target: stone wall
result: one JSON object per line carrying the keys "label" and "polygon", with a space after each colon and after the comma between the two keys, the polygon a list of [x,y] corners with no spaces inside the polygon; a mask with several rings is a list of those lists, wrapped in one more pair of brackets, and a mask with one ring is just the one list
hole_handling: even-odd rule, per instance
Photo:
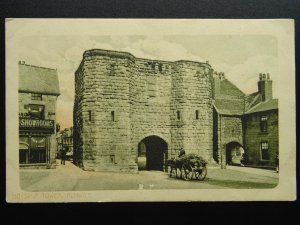
{"label": "stone wall", "polygon": [[[209,161],[212,159],[212,134],[213,130],[212,117],[212,82],[211,78],[212,74],[212,69],[206,64],[184,61],[180,61],[175,63],[172,76],[171,101],[171,123],[172,127],[171,131],[172,137],[172,148],[174,151],[179,150],[182,146],[186,151],[188,153],[194,153],[199,154]],[[180,114],[180,119],[176,116],[178,111]],[[196,118],[196,113],[198,114],[198,118]]]}
{"label": "stone wall", "polygon": [[[244,116],[245,130],[244,128],[245,136],[245,140],[246,152],[248,156],[250,163],[255,165],[270,166],[276,166],[276,156],[279,150],[278,133],[278,110],[273,110],[257,113],[249,114]],[[261,160],[261,142],[267,141],[269,145],[269,149],[270,159],[269,161],[265,161]],[[267,116],[267,132],[260,132],[260,120],[261,116]]]}
{"label": "stone wall", "polygon": [[[74,131],[74,154],[75,162],[86,170],[95,170],[132,171],[136,170],[136,162],[138,151],[138,144],[146,137],[153,135],[160,137],[168,144],[168,156],[174,155],[181,147],[185,148],[187,153],[191,152],[200,154],[208,160],[212,159],[212,69],[208,64],[195,62],[183,61],[171,62],[152,60],[139,59],[128,53],[100,50],[91,50],[85,52],[83,59],[75,75]],[[181,115],[178,120],[178,111]],[[196,120],[196,110],[198,115]]]}
{"label": "stone wall", "polygon": [[220,163],[223,168],[225,168],[227,162],[226,161],[226,145],[230,143],[231,142],[236,142],[240,144],[242,146],[244,146],[243,139],[243,125],[241,116],[240,116],[218,115],[215,111],[214,129],[214,133],[218,135],[214,138],[214,152],[216,161]]}

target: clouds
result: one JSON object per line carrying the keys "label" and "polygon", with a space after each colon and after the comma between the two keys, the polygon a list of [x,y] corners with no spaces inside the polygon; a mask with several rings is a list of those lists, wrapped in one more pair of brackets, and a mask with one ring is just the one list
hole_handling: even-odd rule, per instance
{"label": "clouds", "polygon": [[[125,36],[89,36],[85,35],[79,36],[27,36],[21,39],[21,43],[19,43],[19,60],[24,60],[26,63],[41,66],[52,68],[57,68],[59,77],[60,90],[61,94],[58,98],[57,109],[57,120],[61,125],[62,128],[72,126],[72,119],[74,95],[74,74],[79,65],[83,55],[84,51],[95,48],[128,52],[139,58],[162,60],[168,61],[185,60],[204,62],[209,59],[211,64],[214,69],[220,72],[225,72],[228,79],[234,83],[243,91],[247,93],[257,91],[256,83],[258,79],[258,74],[262,72],[265,73],[269,72],[275,82],[277,75],[277,59],[275,55],[276,51],[270,50],[271,47],[276,47],[276,43],[265,44],[263,49],[261,43],[267,43],[264,37],[257,41],[252,41],[256,37],[228,37],[228,38],[204,36],[154,36],[150,34],[146,36],[139,35]],[[235,44],[239,43],[239,49],[237,50]],[[246,58],[245,52],[250,52]],[[257,43],[257,50],[253,49]],[[249,45],[250,40],[252,44],[250,49]],[[243,60],[238,56],[243,55]],[[230,49],[236,49],[231,52]],[[227,40],[225,44],[223,40]]]}

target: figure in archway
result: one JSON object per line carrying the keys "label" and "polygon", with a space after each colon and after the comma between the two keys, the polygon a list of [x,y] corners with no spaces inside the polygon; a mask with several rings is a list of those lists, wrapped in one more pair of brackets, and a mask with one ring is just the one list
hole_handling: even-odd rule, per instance
{"label": "figure in archway", "polygon": [[245,152],[242,146],[242,145],[237,142],[233,141],[234,142],[228,142],[230,143],[226,144],[226,164],[231,165],[242,165],[243,167],[243,163],[242,163]]}

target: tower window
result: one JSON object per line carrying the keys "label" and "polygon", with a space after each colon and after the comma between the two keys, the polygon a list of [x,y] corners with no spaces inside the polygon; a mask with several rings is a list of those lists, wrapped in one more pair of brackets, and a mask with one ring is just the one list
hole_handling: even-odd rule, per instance
{"label": "tower window", "polygon": [[110,161],[111,163],[115,163],[115,155],[110,155]]}
{"label": "tower window", "polygon": [[113,63],[110,67],[110,71],[109,74],[110,76],[114,76],[115,74],[115,67],[116,67]]}
{"label": "tower window", "polygon": [[196,120],[200,119],[199,118],[199,110],[196,110],[195,112]]}
{"label": "tower window", "polygon": [[115,112],[113,111],[111,111],[111,121],[115,121]]}
{"label": "tower window", "polygon": [[158,67],[159,67],[159,71],[162,72],[163,65],[161,64],[159,64]]}
{"label": "tower window", "polygon": [[177,119],[180,120],[181,118],[180,111],[177,111]]}
{"label": "tower window", "polygon": [[89,121],[92,121],[92,114],[91,110],[88,111]]}

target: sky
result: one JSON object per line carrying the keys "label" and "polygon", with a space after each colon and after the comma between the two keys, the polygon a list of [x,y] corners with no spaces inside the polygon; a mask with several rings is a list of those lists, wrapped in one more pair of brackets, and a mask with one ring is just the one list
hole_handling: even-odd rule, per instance
{"label": "sky", "polygon": [[26,36],[22,38],[22,43],[19,47],[19,60],[24,61],[28,64],[52,68],[57,68],[61,95],[57,99],[57,122],[64,128],[72,126],[73,117],[74,85],[74,80],[75,72],[81,62],[84,51],[95,48],[129,52],[136,57],[150,59],[171,61],[182,60],[190,60],[202,62],[208,61],[214,70],[220,72],[224,72],[226,77],[246,94],[249,94],[257,91],[257,84],[259,73],[269,73],[273,82],[273,95],[276,99],[278,92],[277,84],[278,70],[277,40],[274,36],[266,35],[165,35],[161,36],[141,35],[133,35],[121,36],[111,35],[103,36],[99,35],[95,36],[87,35],[50,35],[46,36]]}

